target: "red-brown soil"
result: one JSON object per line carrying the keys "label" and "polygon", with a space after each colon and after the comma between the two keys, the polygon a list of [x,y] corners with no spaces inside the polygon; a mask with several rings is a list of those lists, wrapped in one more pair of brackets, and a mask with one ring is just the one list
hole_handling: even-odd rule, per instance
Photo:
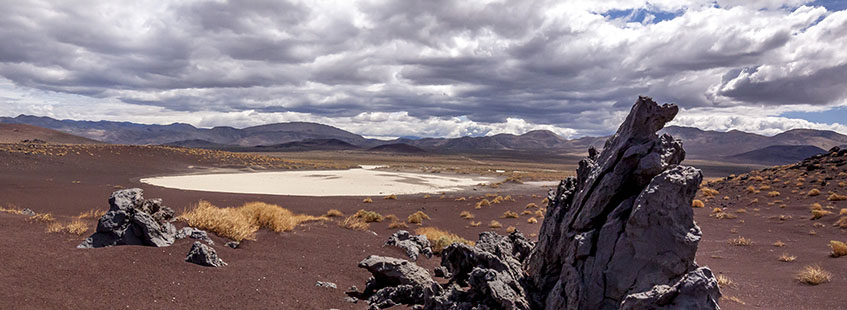
{"label": "red-brown soil", "polygon": [[[363,288],[369,274],[355,265],[370,254],[405,258],[400,249],[381,246],[391,232],[387,222],[371,224],[371,231],[353,231],[339,227],[334,220],[307,224],[287,233],[259,232],[255,241],[246,241],[238,250],[222,246],[226,240],[213,236],[218,254],[230,265],[220,268],[201,267],[183,261],[192,241],[180,240],[168,248],[129,246],[95,249],[75,249],[76,245],[93,231],[97,219],[87,219],[91,230],[81,236],[46,232],[46,224],[29,221],[25,216],[0,212],[0,309],[76,308],[80,309],[267,308],[300,309],[366,309],[365,303],[351,304],[344,301],[344,292],[351,284]],[[202,199],[219,206],[235,206],[252,200],[277,204],[299,213],[319,215],[336,208],[349,215],[362,208],[403,218],[421,209],[432,218],[422,225],[438,227],[474,241],[491,220],[502,222],[501,234],[510,225],[531,236],[541,225],[527,223],[527,214],[515,219],[501,218],[506,210],[521,212],[530,201],[539,205],[547,189],[513,185],[449,194],[444,200],[437,195],[405,195],[394,201],[372,196],[374,203],[362,203],[362,197],[306,197],[230,194],[175,190],[144,185],[137,180],[145,176],[197,172],[197,167],[312,168],[307,163],[268,160],[259,156],[153,147],[105,146],[75,148],[61,152],[49,147],[38,151],[18,146],[0,145],[0,206],[26,208],[54,214],[61,223],[86,210],[108,208],[107,199],[116,187],[142,187],[147,198],[159,198],[179,212]],[[710,185],[721,193],[706,202],[707,208],[694,210],[704,234],[697,262],[731,278],[737,286],[723,289],[725,295],[734,296],[745,302],[746,306],[723,299],[723,309],[759,308],[764,309],[841,309],[840,294],[846,286],[845,258],[829,258],[828,240],[847,240],[847,234],[831,225],[838,217],[832,214],[817,221],[809,221],[808,204],[814,201],[840,209],[847,206],[847,202],[826,202],[826,191],[847,192],[833,180],[826,186],[816,186],[825,194],[815,197],[801,197],[814,185],[807,184],[792,195],[793,186],[777,189],[784,195],[771,199],[764,192],[757,194],[759,211],[753,211],[743,187],[728,181]],[[817,262],[834,274],[832,282],[813,287],[798,283],[793,276],[802,266]],[[480,195],[498,192],[516,199],[474,210]],[[711,208],[725,203],[728,213],[742,207],[749,211],[735,219],[710,218]],[[727,244],[732,229],[754,241],[750,247],[737,247]],[[459,217],[460,211],[471,211],[483,225],[469,228],[467,220]],[[798,257],[795,263],[781,263],[775,258],[784,251]],[[315,281],[337,282],[338,289],[316,288]],[[422,259],[417,263],[430,269],[438,265],[438,259]],[[768,217],[781,214],[792,215],[792,219],[782,222]],[[786,201],[784,209],[767,203],[780,199]],[[788,244],[778,249],[770,244],[779,239]],[[824,228],[811,227],[814,222],[825,223]],[[814,237],[807,234],[812,228],[818,233]],[[459,196],[474,198],[456,201]]]}
{"label": "red-brown soil", "polygon": [[0,143],[18,143],[24,140],[39,140],[50,143],[73,144],[101,144],[101,142],[77,136],[54,130],[35,126],[20,124],[0,124]]}

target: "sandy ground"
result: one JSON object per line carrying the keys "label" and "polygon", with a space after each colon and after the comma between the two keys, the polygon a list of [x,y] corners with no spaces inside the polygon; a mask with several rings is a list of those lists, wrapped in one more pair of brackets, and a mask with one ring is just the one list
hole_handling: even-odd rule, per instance
{"label": "sandy ground", "polygon": [[359,196],[453,192],[482,183],[494,182],[497,178],[465,175],[427,174],[378,170],[371,166],[366,166],[360,169],[340,170],[264,172],[248,173],[198,174],[147,178],[139,180],[143,183],[168,188],[188,190],[232,193],[282,195],[315,196],[323,197],[330,196]]}
{"label": "sandy ground", "polygon": [[[75,249],[91,231],[82,236],[46,232],[46,224],[33,222],[23,216],[0,213],[0,309],[163,309],[186,308],[226,309],[367,309],[364,303],[351,304],[344,301],[344,290],[353,285],[362,288],[370,273],[356,267],[358,262],[371,254],[404,257],[400,249],[381,246],[391,231],[386,222],[372,224],[369,231],[351,231],[338,226],[335,220],[306,224],[288,233],[259,232],[256,241],[249,241],[236,250],[221,246],[226,240],[214,236],[218,253],[229,265],[222,268],[201,267],[183,261],[192,241],[182,240],[167,248],[128,246],[99,249]],[[120,155],[103,154],[55,156],[0,153],[0,204],[53,213],[60,222],[69,222],[73,216],[90,209],[106,209],[108,195],[118,187],[142,187],[147,198],[163,198],[165,204],[180,212],[200,200],[207,200],[219,206],[236,206],[248,201],[260,201],[277,204],[298,213],[321,215],[329,209],[338,209],[347,214],[366,209],[403,218],[417,211],[423,211],[431,217],[423,226],[433,226],[453,232],[467,239],[476,239],[480,232],[490,230],[505,233],[505,227],[513,226],[530,236],[541,226],[529,223],[527,214],[515,219],[501,218],[505,211],[522,212],[528,203],[539,204],[548,189],[537,184],[505,185],[499,188],[482,187],[447,194],[442,200],[436,194],[427,199],[423,194],[402,195],[396,200],[374,199],[374,203],[362,203],[362,196],[307,197],[302,196],[219,193],[164,188],[138,182],[139,178],[190,173],[205,164],[190,157],[148,153],[143,148],[121,150]],[[786,208],[768,204],[776,199],[760,197],[760,210],[754,211],[743,191],[726,185],[717,198],[707,202],[708,208],[695,209],[695,218],[704,232],[697,261],[736,282],[723,290],[726,295],[736,297],[745,304],[721,300],[722,309],[845,309],[841,297],[847,286],[847,257],[829,258],[826,243],[830,240],[847,240],[845,232],[830,226],[834,216],[826,218],[826,227],[816,227],[808,218],[808,203],[821,198],[796,197],[786,200],[791,188],[781,189]],[[834,274],[832,281],[818,286],[802,285],[793,278],[805,264],[819,263]],[[478,209],[473,204],[487,192],[512,195],[515,200]],[[716,204],[732,209],[747,208],[748,213],[739,213],[736,220],[720,220],[710,216],[710,208]],[[752,247],[730,246],[726,241],[737,234],[753,239]],[[482,225],[470,228],[469,221],[458,216],[461,211],[470,211]],[[776,257],[784,251],[799,256],[794,264],[779,262]],[[338,284],[338,289],[316,288],[315,281],[330,281]],[[418,261],[429,270],[438,265],[438,258]],[[781,223],[771,217],[782,214],[793,215],[792,220]],[[485,226],[493,219],[503,224],[502,228],[492,229]],[[778,239],[788,245],[778,249],[770,244]],[[86,219],[93,231],[97,219]],[[831,203],[837,208],[846,207],[845,202]],[[807,234],[814,228],[816,235]]]}

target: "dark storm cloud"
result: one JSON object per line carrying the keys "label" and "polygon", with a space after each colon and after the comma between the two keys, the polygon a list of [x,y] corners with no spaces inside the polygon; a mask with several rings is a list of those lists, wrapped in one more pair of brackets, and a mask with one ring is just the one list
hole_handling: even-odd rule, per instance
{"label": "dark storm cloud", "polygon": [[[633,1],[615,8],[676,13],[652,23],[638,24],[608,17],[606,4],[589,1],[481,1],[374,1],[330,2],[244,1],[105,2],[66,1],[42,3],[14,2],[5,4],[0,23],[0,76],[19,86],[181,111],[283,113],[292,112],[324,117],[350,117],[369,112],[405,113],[417,119],[466,117],[473,122],[498,123],[514,117],[535,124],[551,124],[585,133],[603,133],[616,115],[627,110],[637,95],[646,94],[687,107],[801,104],[827,105],[845,101],[847,84],[844,29],[847,12],[827,12],[824,8],[798,7],[804,1],[754,1],[738,7],[731,0],[716,7],[709,1],[674,2],[670,5]],[[789,71],[789,64],[803,70]]]}

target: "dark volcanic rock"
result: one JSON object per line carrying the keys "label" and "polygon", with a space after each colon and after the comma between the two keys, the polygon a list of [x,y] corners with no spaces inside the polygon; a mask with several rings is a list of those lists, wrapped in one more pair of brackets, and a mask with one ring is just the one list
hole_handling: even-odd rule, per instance
{"label": "dark volcanic rock", "polygon": [[227,265],[223,260],[218,257],[216,252],[213,248],[198,241],[195,241],[186,258],[185,261],[193,263],[204,266],[219,267]]}
{"label": "dark volcanic rock", "polygon": [[425,235],[413,235],[405,230],[399,230],[388,238],[385,245],[398,247],[404,250],[411,261],[416,261],[419,255],[423,254],[428,258],[432,257],[432,252],[430,243]]}
{"label": "dark volcanic rock", "polygon": [[[538,242],[525,266],[530,278],[530,299],[536,309],[617,309],[628,296],[650,291],[656,286],[675,286],[678,282],[693,278],[688,274],[699,271],[694,258],[701,235],[699,227],[694,223],[691,202],[702,179],[700,170],[677,165],[685,158],[682,143],[667,135],[659,137],[655,133],[674,117],[678,109],[673,105],[659,106],[649,98],[640,97],[624,122],[597,157],[581,161],[576,176],[562,181],[556,193],[552,195],[540,233]],[[701,289],[703,295],[693,296],[678,294],[665,295],[661,300],[665,304],[696,304],[698,309],[715,309],[720,295],[718,290]],[[705,272],[711,282],[711,272]]]}
{"label": "dark volcanic rock", "polygon": [[455,243],[444,249],[441,264],[452,276],[446,286],[440,286],[421,268],[408,261],[371,256],[360,264],[374,275],[364,293],[372,307],[384,308],[400,303],[427,309],[719,309],[717,302],[721,295],[714,276],[708,268],[697,266],[693,260],[702,234],[693,219],[692,200],[702,180],[702,174],[698,169],[678,165],[685,157],[681,142],[668,135],[657,136],[656,132],[675,116],[678,109],[673,105],[660,106],[647,97],[640,97],[615,135],[608,140],[602,152],[590,149],[588,158],[579,163],[576,175],[562,181],[555,192],[550,192],[548,210],[539,234],[539,242],[535,245],[516,232],[504,237],[492,232],[482,233],[475,246]]}
{"label": "dark volcanic rock", "polygon": [[161,247],[169,246],[175,241],[176,229],[171,222],[175,211],[162,205],[162,201],[158,199],[144,200],[142,189],[135,188],[113,192],[109,200],[110,208],[106,214],[99,219],[96,232],[80,244],[77,248],[94,248],[121,245],[143,245]]}
{"label": "dark volcanic rock", "polygon": [[203,230],[191,227],[184,227],[178,231],[175,236],[176,239],[180,239],[189,238],[198,240],[203,241],[211,245],[214,245],[214,241],[209,237],[207,232]]}

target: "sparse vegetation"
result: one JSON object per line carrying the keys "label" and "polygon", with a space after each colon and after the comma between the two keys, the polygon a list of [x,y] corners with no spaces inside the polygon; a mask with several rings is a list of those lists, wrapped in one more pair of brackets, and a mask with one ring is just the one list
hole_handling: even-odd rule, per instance
{"label": "sparse vegetation", "polygon": [[476,217],[468,211],[463,211],[461,212],[460,212],[459,216],[465,219],[473,219]]}
{"label": "sparse vegetation", "polygon": [[512,233],[512,232],[516,231],[516,227],[512,226],[510,226],[506,228],[506,232],[508,233]]}
{"label": "sparse vegetation", "polygon": [[771,197],[776,197],[780,196],[780,192],[778,191],[770,191],[772,192],[768,192],[768,196]]}
{"label": "sparse vegetation", "polygon": [[812,215],[811,220],[816,220],[821,218],[826,215],[832,214],[832,212],[824,210],[814,210],[815,209],[811,210],[811,212]]}
{"label": "sparse vegetation", "polygon": [[813,188],[806,194],[809,196],[817,196],[821,194],[820,190]]}
{"label": "sparse vegetation", "polygon": [[487,199],[483,199],[477,203],[475,207],[476,209],[480,209],[483,207],[490,206],[491,204],[491,202]]}
{"label": "sparse vegetation", "polygon": [[517,218],[519,217],[518,213],[510,211],[505,211],[503,215],[503,218]]}
{"label": "sparse vegetation", "polygon": [[526,209],[537,208],[538,208],[538,205],[534,203],[529,203],[526,205]]}
{"label": "sparse vegetation", "polygon": [[704,208],[705,206],[704,202],[696,199],[692,201],[692,207],[695,208]]}
{"label": "sparse vegetation", "polygon": [[847,200],[847,195],[840,195],[836,193],[832,193],[831,195],[827,197],[827,200],[830,201],[840,201]]}
{"label": "sparse vegetation", "polygon": [[338,225],[345,228],[353,230],[360,230],[358,231],[368,230],[370,224],[366,222],[361,218],[359,218],[355,216],[350,216],[346,218],[341,222]]}
{"label": "sparse vegetation", "polygon": [[378,222],[382,222],[385,218],[380,214],[374,211],[370,211],[362,209],[359,209],[352,217],[361,219],[367,223]]}
{"label": "sparse vegetation", "polygon": [[296,214],[279,206],[260,202],[250,202],[236,208],[219,208],[206,201],[200,201],[190,210],[181,215],[179,219],[186,222],[190,226],[210,231],[222,237],[238,241],[246,239],[254,239],[255,232],[262,228],[277,232],[290,231],[302,223],[319,220],[323,218],[308,215]]}
{"label": "sparse vegetation", "polygon": [[408,225],[404,222],[399,221],[397,220],[393,220],[389,223],[388,227],[389,229],[408,228]]}
{"label": "sparse vegetation", "polygon": [[748,246],[752,245],[752,240],[749,239],[742,236],[737,236],[739,237],[732,238],[728,240],[729,245],[740,246]]}
{"label": "sparse vegetation", "polygon": [[833,257],[836,257],[847,256],[847,243],[839,241],[831,240],[830,242],[831,254],[829,254]]}
{"label": "sparse vegetation", "polygon": [[84,222],[78,219],[73,221],[69,224],[64,227],[64,230],[68,233],[79,236],[84,234],[84,233],[88,231],[88,225]]}
{"label": "sparse vegetation", "polygon": [[389,200],[396,200],[398,199],[396,195],[395,194],[391,194],[389,195],[384,197],[384,199]]}
{"label": "sparse vegetation", "polygon": [[716,279],[719,287],[722,288],[727,288],[735,285],[734,281],[733,281],[728,277],[722,274],[716,275]]}
{"label": "sparse vegetation", "polygon": [[817,285],[831,281],[832,274],[824,269],[818,265],[808,265],[803,268],[797,275],[797,280],[804,284],[813,285]]}
{"label": "sparse vegetation", "polygon": [[416,235],[417,234],[425,235],[432,244],[432,249],[434,253],[438,254],[446,247],[454,243],[463,243],[472,246],[476,243],[460,237],[452,233],[433,227],[422,227],[415,230]]}
{"label": "sparse vegetation", "polygon": [[737,297],[733,296],[721,296],[720,298],[721,300],[725,300],[737,303],[742,305],[746,305],[746,303]]}
{"label": "sparse vegetation", "polygon": [[91,218],[98,219],[104,215],[106,214],[107,210],[101,210],[91,209],[89,210],[81,213],[76,217],[79,219],[86,219]]}
{"label": "sparse vegetation", "polygon": [[541,210],[537,210],[534,215],[536,216],[534,217],[540,218],[544,218],[545,214],[543,213],[545,212]]}
{"label": "sparse vegetation", "polygon": [[407,217],[407,222],[411,224],[420,224],[425,220],[430,220],[430,217],[425,213],[421,211],[417,211]]}
{"label": "sparse vegetation", "polygon": [[836,221],[833,225],[833,226],[841,228],[847,228],[847,216],[841,216],[838,221]]}
{"label": "sparse vegetation", "polygon": [[470,221],[469,224],[469,226],[473,227],[477,227],[481,225],[481,222],[477,221],[476,222],[474,221]]}
{"label": "sparse vegetation", "polygon": [[343,214],[340,210],[334,209],[329,209],[324,216],[327,217],[339,217],[343,216]]}
{"label": "sparse vegetation", "polygon": [[536,224],[538,222],[536,218],[532,217],[530,218],[528,218],[527,222],[531,224]]}
{"label": "sparse vegetation", "polygon": [[502,226],[503,225],[499,222],[495,220],[493,220],[489,223],[488,227],[491,228],[501,228]]}
{"label": "sparse vegetation", "polygon": [[718,194],[720,194],[720,192],[714,189],[707,187],[701,187],[700,190],[705,197],[712,197]]}
{"label": "sparse vegetation", "polygon": [[50,213],[38,213],[38,214],[28,217],[30,221],[46,223],[53,222],[56,220],[54,216]]}
{"label": "sparse vegetation", "polygon": [[778,259],[779,261],[786,262],[793,262],[796,260],[796,256],[790,255],[786,253],[782,253],[782,254]]}
{"label": "sparse vegetation", "polygon": [[368,197],[363,199],[363,203],[373,203],[373,202],[372,198]]}

